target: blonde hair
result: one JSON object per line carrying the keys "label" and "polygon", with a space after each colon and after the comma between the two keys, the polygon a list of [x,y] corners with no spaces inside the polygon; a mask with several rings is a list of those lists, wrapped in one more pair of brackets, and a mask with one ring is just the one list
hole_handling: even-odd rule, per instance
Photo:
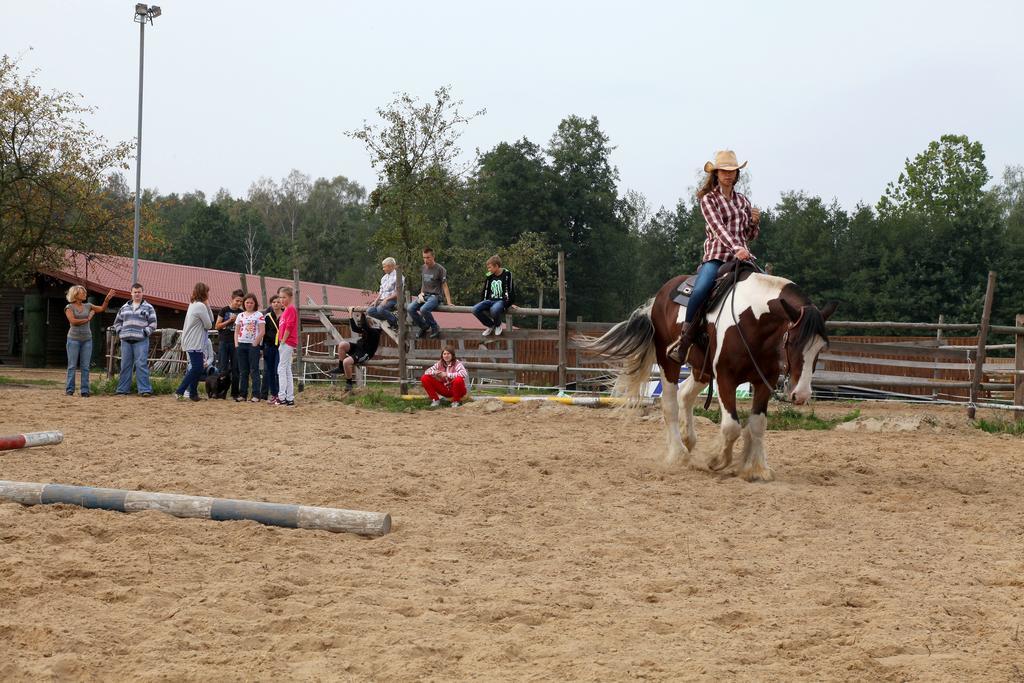
{"label": "blonde hair", "polygon": [[389,265],[393,267],[397,266],[396,260],[392,257],[386,257],[381,263],[382,266],[387,266]]}
{"label": "blonde hair", "polygon": [[79,291],[87,296],[88,294],[86,288],[80,285],[73,285],[67,290],[66,297],[67,302],[72,303],[76,302]]}

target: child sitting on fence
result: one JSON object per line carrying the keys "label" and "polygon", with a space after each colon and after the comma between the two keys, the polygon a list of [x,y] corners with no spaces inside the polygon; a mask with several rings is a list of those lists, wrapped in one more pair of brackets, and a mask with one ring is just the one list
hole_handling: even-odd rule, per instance
{"label": "child sitting on fence", "polygon": [[345,341],[338,345],[339,364],[337,369],[333,370],[328,374],[335,375],[345,374],[346,379],[346,390],[351,391],[354,386],[354,366],[363,364],[372,359],[376,352],[380,343],[381,331],[375,322],[365,316],[352,313],[352,307],[349,307],[350,319],[350,326],[353,332],[359,335],[359,339],[354,343]]}
{"label": "child sitting on fence", "polygon": [[514,307],[514,286],[511,272],[503,268],[500,256],[494,255],[485,262],[489,274],[484,283],[482,294],[483,300],[474,306],[472,312],[485,327],[482,336],[501,335],[504,313]]}
{"label": "child sitting on fence", "polygon": [[440,398],[443,396],[451,399],[453,407],[459,407],[467,392],[466,383],[468,379],[468,374],[463,363],[456,358],[454,348],[450,345],[444,348],[439,361],[429,368],[421,377],[421,384],[431,400],[431,407],[438,407],[441,403]]}

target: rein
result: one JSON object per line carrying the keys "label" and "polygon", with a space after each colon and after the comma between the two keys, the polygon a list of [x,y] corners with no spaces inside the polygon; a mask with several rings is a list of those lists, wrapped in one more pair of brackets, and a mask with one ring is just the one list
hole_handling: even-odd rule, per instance
{"label": "rein", "polygon": [[[740,323],[735,312],[735,299],[739,270],[735,269],[733,276],[733,284],[731,293],[730,306],[733,319],[740,338],[760,379],[765,386],[771,389],[772,397],[781,402],[784,398],[777,389],[777,385],[773,387],[767,380],[756,359],[745,337]],[[785,350],[790,332],[798,325],[802,319],[807,307],[803,306],[801,310],[801,314],[797,321],[790,324],[784,333],[782,347]],[[791,371],[788,354],[786,352],[786,370],[782,378],[788,378]],[[755,263],[759,271],[763,273],[763,269]]]}

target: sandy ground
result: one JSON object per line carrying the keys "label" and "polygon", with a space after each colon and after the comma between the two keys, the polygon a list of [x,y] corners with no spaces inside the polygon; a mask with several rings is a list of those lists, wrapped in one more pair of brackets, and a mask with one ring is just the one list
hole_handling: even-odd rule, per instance
{"label": "sandy ground", "polygon": [[[866,417],[926,417],[914,431],[769,432],[768,446],[778,481],[757,485],[692,469],[662,470],[655,460],[664,452],[660,418],[623,417],[609,410],[533,404],[488,411],[481,404],[431,413],[384,415],[302,395],[296,410],[227,402],[179,403],[170,398],[64,397],[59,388],[0,388],[0,433],[59,428],[67,433],[63,445],[0,454],[0,478],[175,492],[389,511],[395,531],[381,539],[266,527],[255,523],[182,520],[151,512],[133,515],[60,506],[0,505],[0,680],[713,680],[1024,680],[1024,527],[1024,439],[982,433],[965,425],[960,409],[862,405]],[[701,423],[699,453],[709,456],[718,427]],[[818,405],[819,415],[852,408]]]}

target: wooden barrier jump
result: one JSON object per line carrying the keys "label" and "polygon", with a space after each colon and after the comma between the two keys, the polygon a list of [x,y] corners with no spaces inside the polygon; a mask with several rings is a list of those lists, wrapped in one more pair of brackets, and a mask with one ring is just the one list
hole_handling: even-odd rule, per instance
{"label": "wooden barrier jump", "polygon": [[31,447],[60,444],[63,440],[63,434],[59,431],[47,431],[43,432],[34,432],[5,436],[0,436],[0,451],[7,450],[13,450]]}
{"label": "wooden barrier jump", "polygon": [[373,537],[382,536],[391,530],[390,514],[330,508],[173,494],[52,484],[6,481],[0,480],[0,501],[31,505],[65,503],[88,508],[131,513],[152,510],[182,518],[197,518],[217,521],[248,520],[272,526],[344,532]]}

